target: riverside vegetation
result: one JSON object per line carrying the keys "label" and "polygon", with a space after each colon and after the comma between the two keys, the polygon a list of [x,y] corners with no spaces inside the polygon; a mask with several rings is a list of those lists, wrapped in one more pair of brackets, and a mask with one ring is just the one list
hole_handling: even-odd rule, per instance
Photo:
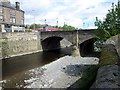
{"label": "riverside vegetation", "polygon": [[[85,90],[86,87],[86,90],[88,90],[96,79],[98,69],[102,68],[103,66],[112,65],[118,65],[118,64],[120,61],[120,57],[119,57],[115,47],[114,45],[108,43],[106,44],[102,44],[101,50],[100,50],[101,52],[99,64],[95,66],[92,66],[83,71],[83,75],[82,75],[83,77],[76,83],[80,83],[76,85],[79,85],[77,86],[83,89],[84,90]],[[106,14],[106,18],[102,21],[100,20],[96,17],[95,27],[96,26],[98,27],[96,31],[95,32],[96,37],[98,42],[104,43],[113,36],[120,34],[120,1],[118,0],[117,4],[112,3],[112,7],[109,11],[108,9],[108,14]],[[73,86],[75,86],[74,84]],[[93,88],[95,88],[94,86]]]}

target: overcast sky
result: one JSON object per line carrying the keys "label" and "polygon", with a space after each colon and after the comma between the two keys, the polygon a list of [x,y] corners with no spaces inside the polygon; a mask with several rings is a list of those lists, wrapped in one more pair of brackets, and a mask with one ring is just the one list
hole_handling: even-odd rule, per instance
{"label": "overcast sky", "polygon": [[60,27],[64,25],[64,22],[69,25],[71,25],[80,28],[95,28],[94,24],[95,20],[96,16],[97,17],[102,20],[105,18],[106,13],[108,13],[108,9],[110,9],[112,4],[113,3],[117,3],[118,0],[10,0],[13,5],[16,1],[20,2],[21,6],[21,9],[25,11],[25,24],[29,24],[34,23],[34,16],[35,18],[35,23],[45,24],[45,19],[46,19],[47,24],[52,25],[57,25],[57,19]]}

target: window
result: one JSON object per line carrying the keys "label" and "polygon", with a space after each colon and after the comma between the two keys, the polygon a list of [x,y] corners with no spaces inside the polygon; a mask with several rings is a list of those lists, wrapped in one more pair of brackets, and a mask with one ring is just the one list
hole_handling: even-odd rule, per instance
{"label": "window", "polygon": [[10,23],[16,23],[16,21],[15,17],[10,17]]}
{"label": "window", "polygon": [[4,14],[3,13],[3,10],[1,6],[0,8],[0,15]]}
{"label": "window", "polygon": [[10,14],[11,16],[15,16],[16,15],[15,10],[10,10]]}
{"label": "window", "polygon": [[4,21],[4,19],[3,15],[0,15],[0,21]]}
{"label": "window", "polygon": [[24,24],[24,20],[22,18],[21,23],[22,24]]}

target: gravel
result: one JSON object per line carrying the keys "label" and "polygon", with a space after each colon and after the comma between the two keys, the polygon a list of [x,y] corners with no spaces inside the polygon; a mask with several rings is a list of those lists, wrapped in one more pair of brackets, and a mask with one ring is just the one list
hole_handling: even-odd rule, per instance
{"label": "gravel", "polygon": [[81,78],[81,73],[82,75],[81,71],[87,67],[91,65],[97,65],[99,63],[99,59],[94,57],[88,57],[82,58],[84,57],[78,57],[66,56],[64,57],[63,57],[53,62],[42,67],[36,68],[32,70],[28,71],[33,75],[33,73],[35,77],[31,77],[29,80],[25,80],[26,86],[23,88],[66,88],[70,86],[74,83],[79,79]]}

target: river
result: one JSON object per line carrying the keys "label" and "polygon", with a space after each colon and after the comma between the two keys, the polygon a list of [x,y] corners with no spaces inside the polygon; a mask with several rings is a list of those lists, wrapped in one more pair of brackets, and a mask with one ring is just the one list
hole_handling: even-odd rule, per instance
{"label": "river", "polygon": [[14,88],[18,87],[16,88],[24,87],[25,85],[24,80],[25,80],[31,77],[31,75],[28,75],[30,74],[26,72],[28,71],[35,68],[40,67],[51,62],[56,60],[61,57],[66,55],[70,55],[71,51],[71,49],[69,48],[65,48],[67,49],[55,50],[57,51],[41,52],[35,53],[27,55],[20,56],[16,57],[14,57],[7,59],[2,60],[2,80],[6,81],[2,84],[2,87],[7,88]]}

